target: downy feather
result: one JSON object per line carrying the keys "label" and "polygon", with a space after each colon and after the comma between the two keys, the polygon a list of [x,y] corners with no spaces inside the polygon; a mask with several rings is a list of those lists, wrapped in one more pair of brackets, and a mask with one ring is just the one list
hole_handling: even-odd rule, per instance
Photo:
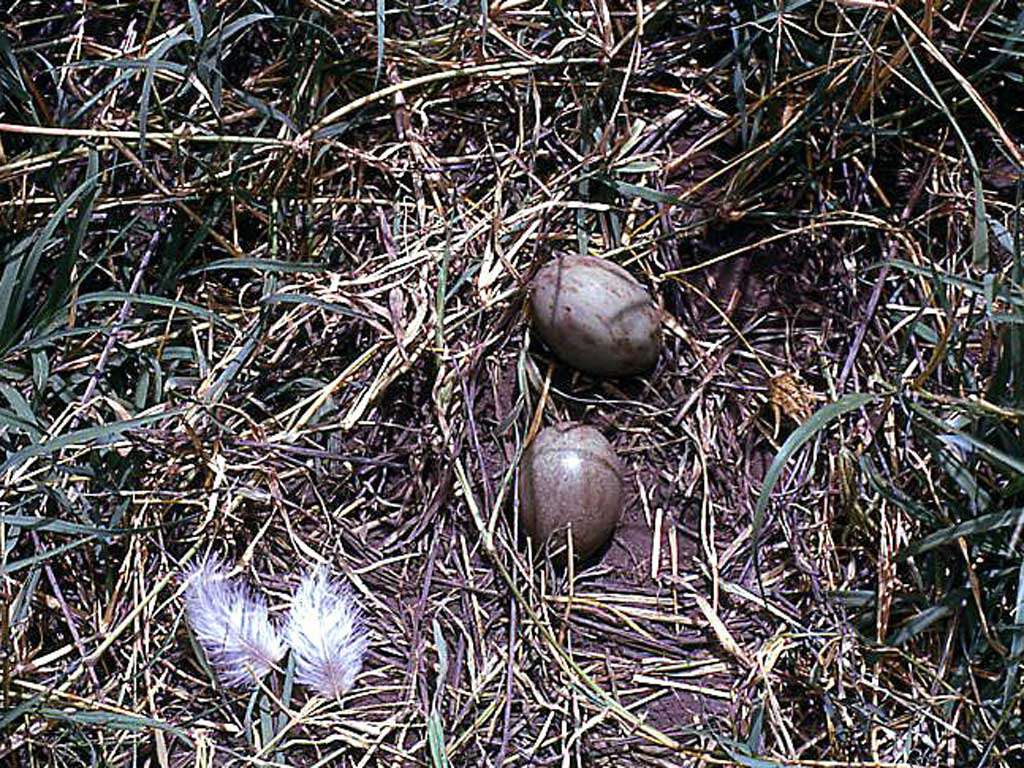
{"label": "downy feather", "polygon": [[228,570],[218,557],[211,557],[189,569],[186,602],[188,621],[209,662],[224,685],[231,687],[250,687],[270,671],[283,656],[286,649],[276,629],[269,619],[266,601],[244,584],[228,577]]}
{"label": "downy feather", "polygon": [[295,679],[300,683],[311,687],[326,698],[337,698],[349,689],[361,668],[368,640],[352,595],[343,585],[329,579],[325,570],[320,567],[306,574],[295,594],[284,632],[295,660]]}

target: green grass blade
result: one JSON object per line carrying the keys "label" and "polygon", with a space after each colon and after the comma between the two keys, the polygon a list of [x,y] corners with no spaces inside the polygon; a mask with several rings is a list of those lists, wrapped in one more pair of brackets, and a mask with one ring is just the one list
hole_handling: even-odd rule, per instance
{"label": "green grass blade", "polygon": [[843,397],[837,401],[823,407],[814,413],[807,421],[792,432],[782,446],[766,472],[754,511],[752,536],[754,543],[756,559],[759,549],[759,539],[771,494],[775,487],[787,462],[799,449],[833,421],[878,399],[879,395],[863,393],[855,393]]}
{"label": "green grass blade", "polygon": [[1024,655],[1024,559],[1023,557],[1017,575],[1017,588],[1014,615],[1016,627],[1012,630],[1013,636],[1010,647],[1010,655],[1011,661],[1007,669],[1003,698],[1003,710],[1010,706],[1018,690],[1020,665]]}
{"label": "green grass blade", "polygon": [[948,527],[930,534],[908,548],[905,554],[909,556],[921,554],[946,544],[951,543],[962,537],[976,536],[1006,527],[1024,524],[1024,509],[1014,509],[1008,511],[983,515]]}
{"label": "green grass blade", "polygon": [[31,445],[12,454],[0,466],[0,475],[17,466],[32,457],[45,456],[74,445],[86,445],[99,441],[111,441],[130,431],[171,418],[181,413],[180,409],[160,413],[99,426],[90,427],[74,431],[43,442]]}

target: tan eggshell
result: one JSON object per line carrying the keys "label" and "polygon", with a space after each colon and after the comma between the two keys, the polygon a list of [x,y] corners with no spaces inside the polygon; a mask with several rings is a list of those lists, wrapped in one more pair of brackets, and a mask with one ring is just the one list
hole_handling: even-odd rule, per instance
{"label": "tan eggshell", "polygon": [[[623,469],[620,461],[609,443],[598,430],[583,424],[568,422],[548,427],[541,431],[524,452],[519,472],[520,521],[528,536],[536,545],[543,546],[555,535],[563,537],[571,525],[574,551],[579,558],[586,558],[598,550],[610,537],[620,518],[623,505]],[[565,538],[556,543],[565,544]]]}
{"label": "tan eggshell", "polygon": [[625,376],[640,373],[654,367],[661,349],[660,312],[647,290],[623,268],[609,261],[595,257],[572,255],[560,257],[540,269],[533,282],[531,308],[535,326],[539,334],[560,359],[580,370],[598,376]]}

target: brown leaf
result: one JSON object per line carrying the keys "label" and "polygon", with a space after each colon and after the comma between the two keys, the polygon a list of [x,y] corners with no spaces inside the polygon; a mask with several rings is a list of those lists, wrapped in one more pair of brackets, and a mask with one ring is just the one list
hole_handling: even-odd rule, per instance
{"label": "brown leaf", "polygon": [[815,392],[800,379],[799,375],[789,372],[785,372],[768,380],[769,400],[774,409],[783,413],[798,424],[805,422],[811,415],[818,397]]}

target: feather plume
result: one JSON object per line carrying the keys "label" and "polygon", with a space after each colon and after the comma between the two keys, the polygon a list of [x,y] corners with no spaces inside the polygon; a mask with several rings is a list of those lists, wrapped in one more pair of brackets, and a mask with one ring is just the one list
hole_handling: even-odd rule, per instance
{"label": "feather plume", "polygon": [[186,604],[189,623],[209,662],[225,686],[232,687],[248,687],[267,674],[283,656],[286,649],[276,629],[269,619],[266,601],[244,584],[228,577],[228,570],[219,558],[211,557],[189,569],[187,576]]}
{"label": "feather plume", "polygon": [[295,659],[295,679],[300,683],[311,687],[325,697],[337,698],[350,688],[362,665],[363,657],[368,644],[368,637],[361,623],[358,609],[350,592],[342,585],[330,579],[322,567],[307,573],[295,594],[284,632]]}

